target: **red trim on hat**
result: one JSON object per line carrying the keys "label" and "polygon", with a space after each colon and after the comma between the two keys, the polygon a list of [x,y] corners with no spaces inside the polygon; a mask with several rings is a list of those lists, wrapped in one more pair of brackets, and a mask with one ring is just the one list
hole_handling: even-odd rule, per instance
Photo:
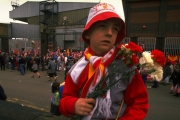
{"label": "red trim on hat", "polygon": [[123,25],[122,23],[121,29],[118,34],[117,37],[115,45],[116,44],[117,44],[123,40],[125,36],[125,25],[124,21],[121,19],[119,15],[113,12],[111,12],[107,11],[109,12],[104,12],[97,15],[92,18],[86,25],[82,34],[82,37],[84,41],[88,44],[90,44],[89,39],[86,39],[85,36],[85,31],[89,29],[92,25],[93,24],[96,22],[106,20],[112,18],[117,18],[121,21],[120,22],[124,23]]}

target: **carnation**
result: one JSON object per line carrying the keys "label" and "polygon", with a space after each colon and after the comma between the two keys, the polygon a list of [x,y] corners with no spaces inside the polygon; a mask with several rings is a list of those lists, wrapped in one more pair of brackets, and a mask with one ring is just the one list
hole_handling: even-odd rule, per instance
{"label": "carnation", "polygon": [[157,81],[161,81],[163,76],[163,71],[164,70],[160,69],[158,70],[157,70],[149,75],[153,78],[153,79]]}
{"label": "carnation", "polygon": [[140,58],[139,62],[141,66],[142,68],[143,66],[143,70],[148,71],[147,73],[149,73],[152,78],[157,81],[158,81],[162,80],[163,74],[163,66],[164,66],[166,62],[166,57],[165,59],[164,53],[158,50],[153,50],[151,53],[146,51],[142,53],[142,57]]}
{"label": "carnation", "polygon": [[152,57],[156,62],[162,66],[164,66],[166,63],[166,58],[163,52],[162,52],[158,50],[153,50],[151,53]]}

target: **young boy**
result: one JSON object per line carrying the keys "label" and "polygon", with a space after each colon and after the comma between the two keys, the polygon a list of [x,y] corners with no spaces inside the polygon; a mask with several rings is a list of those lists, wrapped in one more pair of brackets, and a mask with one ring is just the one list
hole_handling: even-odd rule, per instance
{"label": "young boy", "polygon": [[65,82],[64,82],[60,84],[59,82],[55,82],[51,84],[51,90],[52,94],[51,101],[51,105],[50,112],[55,115],[60,115],[59,108],[59,100],[60,100],[62,96],[62,92],[64,87]]}
{"label": "young boy", "polygon": [[59,111],[58,107],[59,109],[59,102],[60,98],[59,91],[60,83],[59,82],[55,82],[51,84],[51,90],[52,94],[51,101],[51,107],[50,112],[55,115],[60,115]]}
{"label": "young boy", "polygon": [[[73,115],[77,115],[84,116],[82,120],[104,120],[106,119],[111,120],[115,120],[117,115],[118,120],[143,120],[147,114],[148,108],[148,99],[147,92],[141,77],[137,69],[132,77],[124,79],[113,86],[107,91],[106,95],[99,96],[97,99],[87,98],[88,93],[93,92],[93,84],[97,84],[98,81],[96,81],[98,78],[94,76],[93,72],[100,66],[100,67],[104,66],[107,71],[111,65],[108,61],[115,56],[115,52],[114,46],[121,42],[125,36],[125,23],[115,11],[114,7],[112,5],[105,3],[100,3],[90,9],[88,19],[82,35],[83,39],[89,46],[85,51],[83,56],[70,70],[67,75],[63,93],[63,97],[60,101],[60,110],[63,115],[70,117]],[[113,76],[108,80],[112,82],[115,81],[117,76]],[[118,113],[120,106],[122,100],[124,100],[124,104],[122,104],[122,108],[119,115]],[[121,67],[125,64],[119,60],[119,68],[123,68]],[[94,77],[94,81],[91,82],[91,77]],[[104,101],[100,102],[101,99],[104,99]],[[106,100],[108,100],[108,104],[106,104]],[[100,57],[100,61],[98,61]]]}

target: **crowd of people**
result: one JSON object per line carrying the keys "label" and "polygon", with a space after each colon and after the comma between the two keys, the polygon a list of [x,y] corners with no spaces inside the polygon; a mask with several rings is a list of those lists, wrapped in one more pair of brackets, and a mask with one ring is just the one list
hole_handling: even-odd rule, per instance
{"label": "crowd of people", "polygon": [[18,55],[13,53],[7,54],[9,53],[0,53],[0,63],[1,71],[10,70],[12,73],[14,70],[18,70],[19,71],[21,75],[25,75],[27,70],[33,72],[32,77],[34,77],[34,74],[38,74],[37,75],[40,79],[40,73],[38,72],[39,70],[43,71],[47,70],[49,81],[51,80],[51,77],[54,77],[54,80],[56,80],[57,75],[56,71],[61,71],[62,69],[65,73],[65,75],[70,68],[78,59],[82,57],[82,51],[75,51],[77,52],[62,50],[58,47],[55,51],[47,50],[47,54],[46,55],[36,54],[24,54],[22,51],[20,55],[19,53]]}

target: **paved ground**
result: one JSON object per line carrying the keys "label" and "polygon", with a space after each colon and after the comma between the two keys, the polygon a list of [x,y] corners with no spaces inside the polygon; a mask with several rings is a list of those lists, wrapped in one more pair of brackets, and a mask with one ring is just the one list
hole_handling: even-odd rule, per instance
{"label": "paved ground", "polygon": [[[46,71],[40,71],[41,75],[41,78],[37,78],[37,77],[33,79],[31,77],[32,73],[28,71],[26,75],[22,76],[20,75],[18,71],[11,72],[8,70],[5,71],[0,71],[0,84],[3,86],[8,97],[8,102],[0,101],[0,120],[13,120],[12,118],[14,118],[14,120],[44,120],[44,119],[53,120],[59,119],[60,120],[67,120],[63,116],[59,117],[50,115],[49,113],[50,105],[50,99],[49,99],[51,95],[50,90],[50,84],[54,81],[48,82],[47,79],[46,75]],[[176,97],[169,93],[170,87],[170,85],[165,86],[161,84],[159,88],[155,88],[147,89],[148,91],[150,107],[147,116],[144,120],[179,120],[180,118],[180,98]],[[64,76],[64,72],[58,72],[58,81],[62,83]],[[147,83],[148,85],[152,85],[152,83]]]}

